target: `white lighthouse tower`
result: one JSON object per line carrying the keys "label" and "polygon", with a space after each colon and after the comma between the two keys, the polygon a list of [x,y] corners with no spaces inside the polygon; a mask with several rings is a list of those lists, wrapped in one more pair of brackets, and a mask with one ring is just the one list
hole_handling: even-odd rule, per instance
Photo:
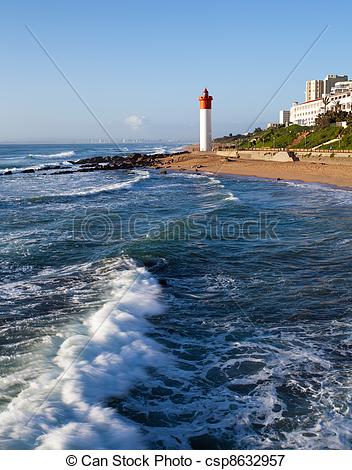
{"label": "white lighthouse tower", "polygon": [[211,104],[213,97],[209,95],[206,87],[203,92],[202,96],[199,97],[200,107],[200,151],[211,151],[212,135],[211,110]]}

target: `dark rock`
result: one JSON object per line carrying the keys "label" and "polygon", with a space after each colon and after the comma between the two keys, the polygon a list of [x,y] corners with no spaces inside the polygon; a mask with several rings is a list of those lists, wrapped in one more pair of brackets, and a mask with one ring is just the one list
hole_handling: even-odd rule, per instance
{"label": "dark rock", "polygon": [[79,170],[66,170],[54,172],[53,171],[52,175],[70,174],[75,173]]}
{"label": "dark rock", "polygon": [[89,167],[91,168],[81,168],[76,171],[78,172],[91,172],[96,171],[97,168],[93,167]]}
{"label": "dark rock", "polygon": [[162,286],[167,286],[168,284],[166,279],[159,279],[159,284]]}
{"label": "dark rock", "polygon": [[46,166],[45,168],[39,169],[35,171],[39,171],[56,170],[64,168],[60,165],[50,165],[52,166]]}
{"label": "dark rock", "polygon": [[35,169],[24,169],[26,170],[22,170],[21,173],[35,173]]}

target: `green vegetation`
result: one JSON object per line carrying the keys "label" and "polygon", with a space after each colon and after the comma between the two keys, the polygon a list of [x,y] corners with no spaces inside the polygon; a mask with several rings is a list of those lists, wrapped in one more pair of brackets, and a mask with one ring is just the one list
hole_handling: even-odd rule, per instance
{"label": "green vegetation", "polygon": [[310,149],[322,144],[323,143],[329,141],[338,137],[343,130],[344,129],[340,127],[332,126],[333,127],[318,128],[309,133],[302,141],[291,147],[294,148],[308,148]]}
{"label": "green vegetation", "polygon": [[[272,127],[268,129],[264,130],[256,128],[254,132],[243,135],[239,134],[226,136],[222,138],[215,139],[215,142],[228,148],[245,149],[275,148],[300,149],[311,149],[319,146],[319,150],[352,150],[352,113],[346,113],[338,110],[336,111],[329,111],[325,114],[318,117],[316,126],[312,127],[307,127],[296,125]],[[346,128],[336,126],[335,124],[339,118],[343,118],[348,123]],[[323,145],[333,139],[339,139],[338,141]]]}
{"label": "green vegetation", "polygon": [[352,149],[352,125],[348,125],[345,129],[340,129],[341,135],[341,139],[337,142],[332,143],[327,145],[321,146],[320,149],[324,149],[343,150],[348,150]]}
{"label": "green vegetation", "polygon": [[334,108],[329,110],[325,113],[320,114],[317,118],[315,122],[315,128],[323,128],[328,127],[332,124],[339,122],[345,121],[349,124],[352,124],[352,114],[346,111],[341,110],[341,106],[338,102],[334,107]]}
{"label": "green vegetation", "polygon": [[219,139],[215,139],[215,142],[236,148],[246,149],[257,148],[257,149],[264,148],[285,148],[291,146],[299,137],[303,132],[308,130],[310,128],[297,125],[291,125],[288,127],[282,126],[274,127],[264,130],[258,128],[253,132],[246,135],[227,136]]}

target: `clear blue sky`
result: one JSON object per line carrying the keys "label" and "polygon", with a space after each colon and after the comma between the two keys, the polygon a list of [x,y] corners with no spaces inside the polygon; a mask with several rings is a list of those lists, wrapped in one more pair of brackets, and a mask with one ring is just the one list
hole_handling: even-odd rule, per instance
{"label": "clear blue sky", "polygon": [[303,100],[305,79],[322,78],[328,73],[352,73],[349,49],[352,39],[351,17],[352,5],[348,0],[338,2],[311,0],[289,2],[253,0],[242,1],[154,0],[84,0],[38,1],[3,0],[1,4],[0,25],[1,52],[0,123],[0,141],[69,141],[105,137],[101,130],[25,29],[26,23],[33,30],[83,97],[115,138],[128,137],[172,138],[194,141],[198,136],[198,108],[197,97],[206,85],[214,97],[213,123],[215,135],[245,131],[253,119],[326,24],[330,27],[260,118],[256,125],[278,120],[278,109],[288,108],[293,100]]}

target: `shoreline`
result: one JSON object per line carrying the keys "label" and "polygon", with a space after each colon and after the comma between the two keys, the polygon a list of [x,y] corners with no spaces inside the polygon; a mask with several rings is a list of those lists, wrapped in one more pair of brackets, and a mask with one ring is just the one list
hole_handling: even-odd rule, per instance
{"label": "shoreline", "polygon": [[[172,171],[192,173],[205,172],[227,176],[243,176],[286,181],[324,184],[343,189],[352,190],[352,158],[338,158],[302,156],[300,161],[278,161],[255,158],[243,154],[238,157],[221,155],[214,152],[208,152],[190,151],[185,149],[184,151],[167,154],[156,154],[130,153],[126,155],[112,155],[88,157],[77,160],[72,160],[62,163],[49,162],[42,167],[7,168],[0,172],[0,176],[29,173],[39,173],[43,175],[66,175],[76,173],[119,170],[129,170],[139,168],[159,170],[161,174]],[[70,166],[64,165],[69,162]]]}
{"label": "shoreline", "polygon": [[250,176],[262,178],[291,181],[296,182],[328,184],[339,188],[352,189],[352,162],[338,162],[322,161],[318,162],[307,159],[303,161],[279,162],[267,161],[241,158],[234,161],[226,161],[224,157],[211,152],[207,153],[193,152],[174,156],[170,155],[159,159],[155,167],[159,169],[172,170],[183,172],[209,172],[221,175],[244,176]]}

